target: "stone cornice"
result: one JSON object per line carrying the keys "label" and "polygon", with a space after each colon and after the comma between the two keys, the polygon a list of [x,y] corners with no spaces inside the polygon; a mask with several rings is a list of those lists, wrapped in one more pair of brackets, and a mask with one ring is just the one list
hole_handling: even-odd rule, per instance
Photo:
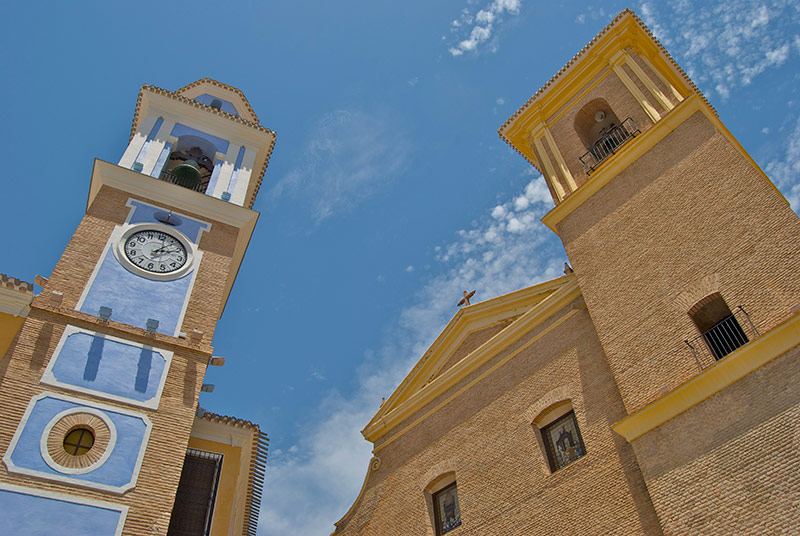
{"label": "stone cornice", "polygon": [[27,315],[30,309],[30,304],[33,298],[33,284],[0,273],[0,313],[4,313],[19,317],[23,317]]}

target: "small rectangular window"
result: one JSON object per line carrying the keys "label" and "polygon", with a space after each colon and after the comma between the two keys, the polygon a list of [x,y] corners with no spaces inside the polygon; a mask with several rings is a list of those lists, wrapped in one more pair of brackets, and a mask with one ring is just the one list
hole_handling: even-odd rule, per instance
{"label": "small rectangular window", "polygon": [[456,482],[433,494],[433,501],[437,536],[442,535],[452,530],[461,525],[460,511],[458,500]]}
{"label": "small rectangular window", "polygon": [[566,466],[585,454],[585,447],[578,426],[574,411],[570,412],[556,420],[542,429],[542,433],[548,456],[550,467],[553,472]]}

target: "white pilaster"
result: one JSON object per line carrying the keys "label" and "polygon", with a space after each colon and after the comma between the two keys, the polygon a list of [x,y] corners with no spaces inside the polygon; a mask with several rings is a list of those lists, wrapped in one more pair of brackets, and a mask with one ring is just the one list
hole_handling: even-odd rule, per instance
{"label": "white pilaster", "polygon": [[164,147],[165,143],[169,140],[172,131],[175,125],[175,121],[165,119],[161,127],[155,137],[151,142],[150,146],[147,151],[142,160],[143,168],[142,173],[147,175],[151,174]]}
{"label": "white pilaster", "polygon": [[221,168],[214,192],[206,192],[216,198],[220,198],[223,192],[227,191],[233,172],[236,160],[239,152],[240,146],[234,143],[230,143]]}
{"label": "white pilaster", "polygon": [[157,121],[157,117],[152,114],[148,114],[143,120],[134,136],[130,142],[118,164],[120,166],[130,169],[144,144],[151,130]]}
{"label": "white pilaster", "polygon": [[245,203],[245,198],[254,166],[256,151],[250,148],[246,148],[244,156],[240,167],[238,171],[238,175],[234,191],[231,196],[231,202],[243,207]]}

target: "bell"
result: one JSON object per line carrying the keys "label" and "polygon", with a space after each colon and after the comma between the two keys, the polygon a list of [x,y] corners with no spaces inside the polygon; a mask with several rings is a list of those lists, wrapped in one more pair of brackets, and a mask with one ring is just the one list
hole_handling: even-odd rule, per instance
{"label": "bell", "polygon": [[173,183],[191,189],[195,189],[200,185],[201,177],[199,166],[195,160],[186,160],[184,163],[177,166],[170,171],[173,176]]}

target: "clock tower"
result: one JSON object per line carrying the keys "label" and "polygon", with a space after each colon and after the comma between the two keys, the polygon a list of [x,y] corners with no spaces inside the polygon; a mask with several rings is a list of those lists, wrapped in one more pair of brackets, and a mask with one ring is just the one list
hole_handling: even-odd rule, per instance
{"label": "clock tower", "polygon": [[0,366],[0,456],[0,509],[13,526],[26,526],[36,534],[70,532],[88,535],[166,535],[205,373],[212,357],[211,341],[259,215],[252,208],[275,141],[275,134],[262,126],[241,90],[204,78],[173,92],[145,84],[139,94],[129,143],[118,164],[95,160],[85,214],[48,281],[41,280],[43,291],[31,301],[29,313]]}

